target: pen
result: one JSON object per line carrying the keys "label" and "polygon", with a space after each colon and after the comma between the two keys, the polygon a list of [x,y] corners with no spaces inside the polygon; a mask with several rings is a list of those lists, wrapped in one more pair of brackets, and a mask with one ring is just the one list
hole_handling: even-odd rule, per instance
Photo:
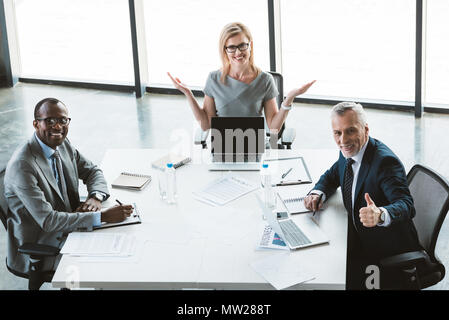
{"label": "pen", "polygon": [[313,211],[313,216],[315,216],[316,211],[318,211],[319,205],[321,201],[323,194],[324,193],[321,193],[318,199],[316,210],[317,208],[317,210]]}
{"label": "pen", "polygon": [[286,182],[282,181],[279,183],[275,185],[277,186],[286,186],[291,185],[304,184],[308,184],[312,182],[310,181],[296,180],[294,181],[290,181]]}
{"label": "pen", "polygon": [[293,168],[290,168],[289,170],[282,175],[282,179],[284,179],[290,172]]}
{"label": "pen", "polygon": [[[116,201],[119,205],[123,205],[123,203],[121,203],[117,198]],[[136,213],[136,209],[133,215],[133,217],[135,217],[139,215]],[[134,207],[133,209],[135,209]]]}

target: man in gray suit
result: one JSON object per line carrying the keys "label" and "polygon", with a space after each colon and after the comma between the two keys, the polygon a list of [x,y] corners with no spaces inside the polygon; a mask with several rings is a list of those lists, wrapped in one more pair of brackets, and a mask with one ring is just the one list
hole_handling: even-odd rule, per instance
{"label": "man in gray suit", "polygon": [[[94,226],[101,225],[101,222],[120,222],[132,213],[133,209],[131,205],[121,205],[102,210],[102,202],[109,197],[107,184],[101,170],[87,159],[82,156],[79,152],[66,138],[70,122],[67,108],[61,101],[51,98],[47,98],[40,101],[35,108],[33,125],[36,130],[32,137],[15,151],[7,166],[5,174],[5,194],[10,211],[7,221],[8,239],[7,266],[17,273],[29,274],[29,256],[18,253],[18,248],[25,243],[38,243],[60,248],[65,240],[68,233],[74,231],[91,231]],[[43,270],[55,270],[60,257],[46,258],[43,263]],[[86,186],[89,194],[87,201],[81,203],[78,191],[80,178]]]}

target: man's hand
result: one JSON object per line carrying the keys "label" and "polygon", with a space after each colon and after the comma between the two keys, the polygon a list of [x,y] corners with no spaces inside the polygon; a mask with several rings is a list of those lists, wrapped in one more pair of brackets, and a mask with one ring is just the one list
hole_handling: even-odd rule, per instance
{"label": "man's hand", "polygon": [[319,195],[315,194],[309,194],[304,200],[305,207],[309,210],[313,211],[313,212],[317,211],[321,209],[323,203],[321,200],[319,204],[318,203]]}
{"label": "man's hand", "polygon": [[101,220],[102,222],[115,223],[121,222],[131,215],[133,211],[133,209],[132,205],[117,205],[112,207],[105,209],[101,212]]}
{"label": "man's hand", "polygon": [[377,207],[376,206],[374,202],[370,197],[368,193],[365,193],[365,198],[367,205],[367,206],[360,209],[359,212],[360,221],[362,222],[363,226],[368,227],[373,227],[377,225],[380,221],[379,217],[380,219],[381,210]]}
{"label": "man's hand", "polygon": [[100,211],[102,207],[101,203],[102,202],[94,198],[90,198],[85,201],[86,202],[81,203],[79,207],[74,211],[77,212],[90,212]]}

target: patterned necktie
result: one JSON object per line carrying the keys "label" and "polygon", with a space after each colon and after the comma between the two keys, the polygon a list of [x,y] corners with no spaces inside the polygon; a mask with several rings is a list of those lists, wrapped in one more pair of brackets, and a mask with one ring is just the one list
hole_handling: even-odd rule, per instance
{"label": "patterned necktie", "polygon": [[344,175],[343,188],[343,198],[344,204],[348,212],[351,216],[353,216],[352,199],[352,192],[353,178],[354,178],[353,174],[352,165],[355,161],[351,158],[348,158],[346,164]]}
{"label": "patterned necktie", "polygon": [[67,191],[67,187],[66,185],[62,167],[62,164],[59,152],[56,150],[53,155],[54,160],[56,165],[56,168],[58,176],[58,186],[60,190],[64,200],[66,206],[69,211],[71,211],[71,208],[69,199]]}

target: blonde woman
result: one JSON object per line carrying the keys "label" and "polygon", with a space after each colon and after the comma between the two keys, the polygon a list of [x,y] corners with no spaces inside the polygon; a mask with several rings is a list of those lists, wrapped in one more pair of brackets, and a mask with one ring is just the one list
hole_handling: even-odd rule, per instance
{"label": "blonde woman", "polygon": [[223,67],[219,70],[214,71],[209,74],[204,90],[205,97],[202,108],[198,103],[190,89],[177,78],[168,73],[175,87],[186,96],[196,119],[204,132],[211,127],[211,117],[218,116],[262,116],[262,109],[268,126],[273,133],[279,131],[287,116],[295,96],[305,93],[315,81],[310,82],[299,88],[289,92],[284,100],[279,110],[276,101],[278,93],[274,80],[270,74],[261,70],[254,63],[253,39],[248,28],[241,23],[235,22],[225,26],[220,34],[219,49]]}

